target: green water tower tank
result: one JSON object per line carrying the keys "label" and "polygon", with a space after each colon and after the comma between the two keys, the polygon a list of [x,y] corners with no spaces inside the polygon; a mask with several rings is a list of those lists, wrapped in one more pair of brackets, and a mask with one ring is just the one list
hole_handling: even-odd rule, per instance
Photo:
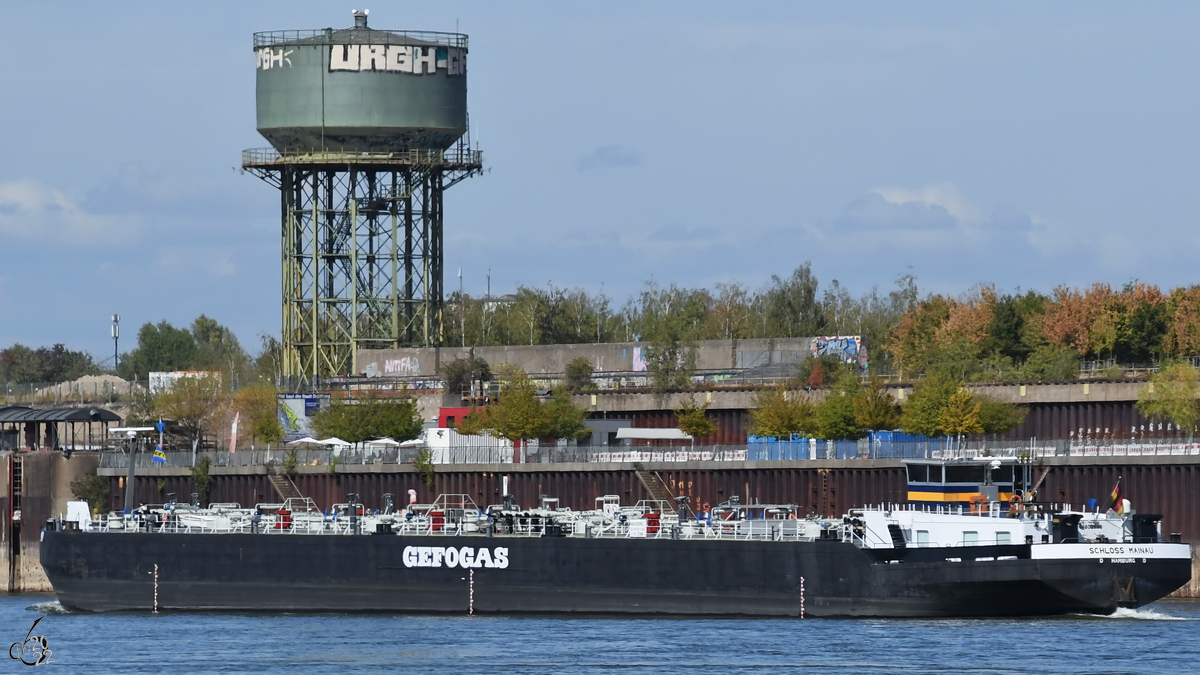
{"label": "green water tower tank", "polygon": [[354,11],[355,26],[343,30],[277,31],[254,34],[256,66],[257,129],[277,151],[286,155],[319,152],[391,152],[415,149],[447,149],[467,132],[467,38],[466,34],[379,30],[367,27],[367,11]]}

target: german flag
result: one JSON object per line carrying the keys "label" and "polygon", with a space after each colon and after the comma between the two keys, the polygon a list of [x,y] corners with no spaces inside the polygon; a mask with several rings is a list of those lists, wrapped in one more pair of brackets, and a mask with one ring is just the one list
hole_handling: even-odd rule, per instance
{"label": "german flag", "polygon": [[1121,476],[1120,478],[1119,476],[1117,482],[1111,494],[1112,503],[1111,504],[1110,509],[1115,511],[1119,514],[1123,514],[1123,500],[1120,485]]}

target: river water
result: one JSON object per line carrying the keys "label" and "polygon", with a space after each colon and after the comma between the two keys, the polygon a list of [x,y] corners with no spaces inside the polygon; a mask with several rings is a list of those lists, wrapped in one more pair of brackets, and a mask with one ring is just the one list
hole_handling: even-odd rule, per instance
{"label": "river water", "polygon": [[353,673],[358,672],[450,673],[774,673],[791,670],[818,673],[1034,673],[1041,675],[1064,673],[1200,673],[1200,601],[1167,601],[1108,617],[1072,616],[1047,619],[961,620],[648,620],[473,617],[191,614],[66,614],[49,595],[0,595],[0,623],[7,632],[0,640],[24,641],[33,621],[46,614],[32,634],[46,637],[51,661],[30,671],[13,660],[6,672],[59,672],[114,673],[163,672]]}

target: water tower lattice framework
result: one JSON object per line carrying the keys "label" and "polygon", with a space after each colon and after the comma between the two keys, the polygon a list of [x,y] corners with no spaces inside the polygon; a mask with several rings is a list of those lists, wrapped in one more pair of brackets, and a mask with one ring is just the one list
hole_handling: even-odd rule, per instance
{"label": "water tower lattice framework", "polygon": [[285,376],[308,378],[356,373],[356,349],[435,345],[441,342],[443,315],[443,194],[449,187],[482,171],[482,154],[470,146],[466,106],[466,35],[368,29],[365,14],[359,12],[353,29],[259,33],[255,35],[258,130],[274,147],[243,152],[242,167],[278,188],[281,200],[282,369]]}

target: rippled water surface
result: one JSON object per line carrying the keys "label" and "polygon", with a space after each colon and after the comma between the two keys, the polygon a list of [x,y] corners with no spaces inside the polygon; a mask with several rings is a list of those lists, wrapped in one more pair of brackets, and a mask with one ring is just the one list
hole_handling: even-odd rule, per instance
{"label": "rippled water surface", "polygon": [[1200,673],[1200,601],[1163,602],[1110,617],[1071,616],[1051,619],[993,620],[647,620],[462,617],[163,614],[65,614],[50,595],[0,596],[0,615],[9,640],[23,641],[32,621],[47,613],[33,634],[46,636],[54,661],[31,670],[10,659],[7,672],[80,672],[95,673],[170,672],[350,673],[357,672],[456,673],[772,673],[791,670],[819,673],[1035,673],[1039,675],[1058,673]]}

